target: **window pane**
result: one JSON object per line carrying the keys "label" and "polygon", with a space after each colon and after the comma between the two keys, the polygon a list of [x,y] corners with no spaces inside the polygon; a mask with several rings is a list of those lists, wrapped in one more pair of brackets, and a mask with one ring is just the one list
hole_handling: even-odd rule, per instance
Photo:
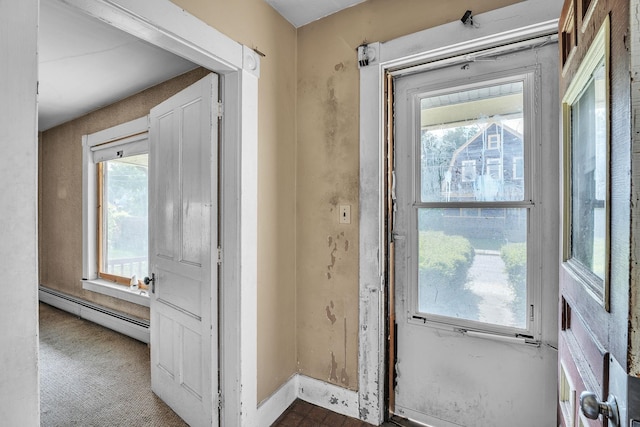
{"label": "window pane", "polygon": [[437,209],[418,209],[418,310],[423,313],[445,316],[503,326],[526,328],[527,224],[527,209],[520,208],[490,209]]}
{"label": "window pane", "polygon": [[140,279],[147,275],[148,269],[148,154],[134,156],[103,162],[103,222],[102,226],[103,258],[101,272],[126,277],[136,276]]}
{"label": "window pane", "polygon": [[571,107],[572,151],[571,202],[572,221],[571,234],[571,256],[604,281],[605,273],[606,200],[607,188],[607,133],[605,70],[604,61],[596,69],[591,80],[577,100]]}
{"label": "window pane", "polygon": [[420,173],[420,193],[419,198],[422,202],[461,201],[524,201],[523,140],[523,82],[513,82],[424,98],[420,99],[421,118],[419,167]]}

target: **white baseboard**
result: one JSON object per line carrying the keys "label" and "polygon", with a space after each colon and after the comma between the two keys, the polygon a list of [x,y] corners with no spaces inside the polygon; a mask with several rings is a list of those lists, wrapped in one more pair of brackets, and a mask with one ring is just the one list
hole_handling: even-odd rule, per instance
{"label": "white baseboard", "polygon": [[296,400],[298,392],[298,374],[293,374],[279,389],[266,399],[259,404],[257,410],[257,415],[258,427],[270,427],[278,417]]}
{"label": "white baseboard", "polygon": [[329,383],[299,374],[295,374],[275,392],[258,406],[257,417],[259,427],[268,427],[298,398],[307,402],[353,418],[359,419],[359,407],[358,393]]}
{"label": "white baseboard", "polygon": [[42,286],[39,286],[39,300],[45,303],[78,316],[148,344],[150,340],[150,335],[149,322],[145,320],[136,318],[83,300]]}
{"label": "white baseboard", "polygon": [[359,419],[359,402],[358,393],[329,383],[302,375],[298,375],[298,398],[318,406],[325,408],[334,412],[354,418]]}
{"label": "white baseboard", "polygon": [[[340,414],[359,419],[359,406],[358,393],[335,385],[300,374],[294,374],[277,390],[273,394],[258,405],[257,412],[257,427],[269,427],[297,398]],[[129,336],[149,344],[149,323],[82,300],[45,287],[40,286],[39,293],[40,301]]]}

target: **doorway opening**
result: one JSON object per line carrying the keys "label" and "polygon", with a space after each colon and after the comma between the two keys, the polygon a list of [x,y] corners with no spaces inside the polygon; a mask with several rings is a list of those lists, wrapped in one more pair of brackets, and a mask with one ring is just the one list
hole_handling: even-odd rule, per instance
{"label": "doorway opening", "polygon": [[[485,407],[482,423],[501,425],[495,408],[487,402],[508,389],[516,412],[505,418],[507,425],[529,409],[523,407],[534,401],[539,409],[548,405],[544,390],[555,387],[556,337],[546,331],[555,329],[555,290],[540,274],[543,265],[555,265],[554,251],[542,245],[542,224],[557,223],[557,198],[558,168],[551,167],[543,173],[536,169],[558,163],[554,116],[540,110],[540,102],[553,111],[555,98],[541,93],[540,81],[556,81],[555,68],[544,65],[556,61],[556,45],[546,36],[531,42],[527,50],[492,51],[488,57],[481,52],[470,62],[467,54],[458,61],[421,65],[422,69],[394,70],[386,75],[386,102],[389,119],[385,153],[385,217],[388,260],[386,278],[388,298],[388,403],[389,415],[428,424],[463,425],[477,423],[479,418],[467,419],[455,409],[461,401]],[[521,381],[532,385],[528,397],[522,398]],[[557,241],[557,234],[550,233],[549,242]],[[538,210],[543,204],[550,209],[547,213]],[[511,369],[514,375],[496,374]]]}
{"label": "doorway opening", "polygon": [[[226,166],[222,172],[220,213],[225,219],[221,229],[221,245],[225,250],[225,258],[219,273],[226,286],[221,290],[222,321],[226,340],[219,348],[224,357],[220,368],[221,378],[219,393],[225,396],[225,409],[229,415],[227,423],[239,423],[240,414],[249,415],[256,409],[254,384],[244,378],[255,378],[255,350],[241,346],[240,330],[249,342],[255,341],[255,310],[250,309],[251,293],[255,283],[256,256],[251,249],[255,247],[255,233],[244,231],[254,229],[257,216],[255,209],[257,194],[256,176],[257,112],[255,108],[243,108],[248,104],[255,106],[257,102],[257,83],[259,76],[259,60],[252,51],[232,41],[168,1],[143,1],[124,7],[117,1],[106,4],[101,1],[70,1],[64,3],[82,13],[100,20],[154,44],[159,48],[173,52],[221,75],[221,87],[228,109],[221,132],[221,163]],[[240,241],[240,231],[247,237]],[[236,385],[246,383],[246,387],[241,388]],[[244,267],[240,275],[240,263]],[[239,409],[242,400],[244,410]],[[239,200],[236,194],[243,194]],[[249,64],[245,70],[245,60]]]}

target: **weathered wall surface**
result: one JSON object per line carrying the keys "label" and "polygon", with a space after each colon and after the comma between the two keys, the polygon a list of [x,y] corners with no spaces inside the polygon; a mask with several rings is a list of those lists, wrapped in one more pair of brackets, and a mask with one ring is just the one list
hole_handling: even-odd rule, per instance
{"label": "weathered wall surface", "polygon": [[[354,390],[358,388],[358,268],[359,226],[358,221],[359,179],[359,76],[356,47],[364,42],[386,41],[445,23],[459,20],[468,8],[476,14],[518,2],[511,0],[474,1],[371,0],[298,29],[297,161],[297,240],[297,339],[299,372]],[[338,219],[338,206],[351,205],[351,224],[339,224]]]}
{"label": "weathered wall surface", "polygon": [[296,371],[295,297],[296,293],[295,270],[296,255],[295,242],[295,196],[296,180],[295,169],[296,71],[295,67],[296,49],[296,30],[263,0],[239,0],[235,1],[211,0],[171,0],[176,4],[237,42],[258,50],[266,55],[261,61],[261,72],[259,82],[259,110],[258,219],[258,326],[257,334],[258,402],[268,397]]}
{"label": "weathered wall surface", "polygon": [[[262,0],[241,0],[230,2],[219,0],[171,0],[176,4],[236,41],[263,52],[259,85],[259,172],[258,275],[258,402],[268,397],[296,371],[352,389],[357,389],[358,283],[358,138],[359,79],[355,48],[364,41],[384,41],[459,19],[467,8],[479,13],[512,4],[516,0],[488,0],[479,5],[471,0],[438,1],[434,0],[372,0],[296,30]],[[149,316],[143,308],[81,290],[81,145],[79,136],[146,114],[149,106],[138,100],[137,115],[125,114],[114,106],[95,123],[84,122],[84,118],[45,132],[40,149],[40,256],[42,284],[142,317]],[[351,225],[339,224],[337,208],[341,204],[351,205]]]}
{"label": "weathered wall surface", "polygon": [[38,360],[37,251],[36,219],[37,215],[36,195],[37,187],[37,153],[35,124],[37,119],[37,25],[38,1],[30,0],[18,2],[0,2],[0,91],[3,101],[0,105],[0,144],[2,151],[0,158],[0,176],[2,200],[0,204],[0,264],[3,273],[0,285],[0,322],[2,326],[0,350],[0,420],[3,425],[35,426],[40,424]]}
{"label": "weathered wall surface", "polygon": [[40,269],[39,283],[50,288],[114,309],[145,319],[149,318],[149,308],[82,289],[82,135],[93,133],[147,115],[151,108],[206,75],[209,71],[199,68],[159,85],[134,95],[122,101],[41,133],[39,148],[39,262]]}

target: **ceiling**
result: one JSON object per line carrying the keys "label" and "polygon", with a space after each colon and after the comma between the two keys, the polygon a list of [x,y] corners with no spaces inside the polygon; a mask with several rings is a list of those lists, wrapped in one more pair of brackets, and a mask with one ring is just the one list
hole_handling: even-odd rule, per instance
{"label": "ceiling", "polygon": [[366,0],[264,0],[293,25],[297,28],[319,19],[360,3]]}
{"label": "ceiling", "polygon": [[39,85],[38,90],[39,130],[45,130],[103,107],[195,68],[196,65],[84,14],[72,10],[57,0],[41,0],[39,38]]}
{"label": "ceiling", "polygon": [[[197,67],[197,65],[70,8],[58,0],[40,0],[39,52],[39,86],[38,90],[39,130],[43,131],[111,104]],[[294,26],[298,27],[364,1],[360,0],[265,0]]]}

